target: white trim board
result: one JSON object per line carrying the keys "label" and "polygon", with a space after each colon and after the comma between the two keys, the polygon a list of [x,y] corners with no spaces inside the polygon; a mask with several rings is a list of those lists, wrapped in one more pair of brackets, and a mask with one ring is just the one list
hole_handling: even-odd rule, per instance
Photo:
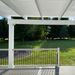
{"label": "white trim board", "polygon": [[75,25],[75,21],[65,20],[24,20],[20,19],[18,20],[8,20],[8,22],[9,26],[11,24],[15,25],[16,24],[29,24],[42,25]]}

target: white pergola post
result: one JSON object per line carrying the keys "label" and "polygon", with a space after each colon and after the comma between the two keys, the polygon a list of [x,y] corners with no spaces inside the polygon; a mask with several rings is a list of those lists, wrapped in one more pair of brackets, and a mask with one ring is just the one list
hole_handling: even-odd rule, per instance
{"label": "white pergola post", "polygon": [[9,24],[9,51],[8,52],[9,56],[8,54],[9,59],[8,68],[11,68],[9,69],[14,68],[14,51],[11,49],[14,49],[14,25],[13,24]]}

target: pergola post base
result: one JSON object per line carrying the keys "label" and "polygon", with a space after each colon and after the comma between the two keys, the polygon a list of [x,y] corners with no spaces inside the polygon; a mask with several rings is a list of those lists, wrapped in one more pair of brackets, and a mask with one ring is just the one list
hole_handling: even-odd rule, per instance
{"label": "pergola post base", "polygon": [[11,65],[6,68],[8,69],[12,69],[16,66],[12,65],[11,67]]}

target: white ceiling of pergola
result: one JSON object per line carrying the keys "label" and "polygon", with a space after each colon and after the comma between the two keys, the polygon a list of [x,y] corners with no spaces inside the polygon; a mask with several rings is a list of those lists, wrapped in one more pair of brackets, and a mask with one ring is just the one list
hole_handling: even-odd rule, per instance
{"label": "white ceiling of pergola", "polygon": [[25,18],[26,17],[60,17],[58,18],[65,17],[75,17],[75,0],[0,0],[0,15],[4,17],[13,16],[20,16]]}
{"label": "white ceiling of pergola", "polygon": [[[63,21],[59,20],[63,17],[69,17],[67,18],[71,17],[75,18],[75,0],[0,0],[0,15],[8,19],[8,23],[21,24],[56,24],[61,25],[61,24],[63,25],[68,24],[66,25],[70,24],[75,25],[75,20],[73,21]],[[59,19],[58,21],[46,21],[45,22],[44,17],[58,17]],[[40,17],[43,19],[40,21],[30,20],[26,19],[29,17]],[[22,17],[25,19],[23,20],[24,19],[19,20],[21,19],[17,20],[12,20],[11,17],[19,17],[17,16]]]}

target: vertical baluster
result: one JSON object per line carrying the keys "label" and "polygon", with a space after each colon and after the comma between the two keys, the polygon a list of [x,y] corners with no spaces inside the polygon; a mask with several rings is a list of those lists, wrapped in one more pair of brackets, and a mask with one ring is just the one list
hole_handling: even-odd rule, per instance
{"label": "vertical baluster", "polygon": [[4,64],[4,50],[3,52],[3,66]]}
{"label": "vertical baluster", "polygon": [[2,64],[2,51],[1,53],[1,66]]}
{"label": "vertical baluster", "polygon": [[14,66],[16,62],[15,61],[15,50],[14,53]]}
{"label": "vertical baluster", "polygon": [[53,65],[54,63],[54,49],[53,51]]}
{"label": "vertical baluster", "polygon": [[20,64],[20,50],[19,52],[19,66]]}
{"label": "vertical baluster", "polygon": [[51,65],[52,63],[52,49],[51,51]]}
{"label": "vertical baluster", "polygon": [[34,65],[35,63],[35,51],[34,53]]}
{"label": "vertical baluster", "polygon": [[24,52],[26,51],[23,51],[23,66],[25,61],[24,60]]}
{"label": "vertical baluster", "polygon": [[[33,55],[32,55],[32,64],[33,64]],[[32,50],[33,51],[33,50]],[[33,53],[34,54],[34,53]]]}

